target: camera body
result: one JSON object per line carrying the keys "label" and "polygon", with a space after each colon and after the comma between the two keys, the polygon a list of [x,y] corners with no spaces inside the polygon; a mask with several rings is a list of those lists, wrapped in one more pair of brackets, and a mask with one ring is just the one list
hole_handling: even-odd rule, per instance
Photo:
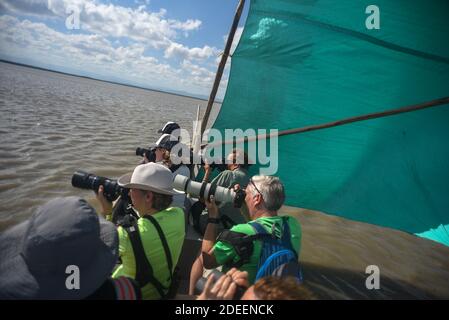
{"label": "camera body", "polygon": [[241,189],[236,192],[234,190],[226,188],[209,183],[202,183],[194,181],[182,175],[176,175],[173,182],[173,187],[178,190],[183,191],[188,194],[194,197],[199,198],[210,199],[211,196],[214,196],[215,201],[220,202],[230,202],[234,204],[234,207],[239,208],[241,207],[244,201],[246,195],[245,191]]}
{"label": "camera body", "polygon": [[149,161],[150,162],[155,162],[156,158],[155,148],[148,149],[137,147],[136,150],[136,156],[140,156],[142,157],[146,156],[146,157]]}
{"label": "camera body", "polygon": [[103,184],[104,190],[104,195],[108,201],[115,201],[120,195],[124,198],[128,198],[129,189],[124,188],[118,185],[117,181],[115,180],[82,171],[76,171],[73,175],[71,180],[72,186],[83,189],[92,190],[98,193],[99,186]]}
{"label": "camera body", "polygon": [[[210,166],[212,170],[216,169],[221,172],[227,170],[227,168],[228,168],[226,163],[226,159],[222,159],[222,163],[211,163]],[[205,164],[203,160],[202,163],[203,166]]]}

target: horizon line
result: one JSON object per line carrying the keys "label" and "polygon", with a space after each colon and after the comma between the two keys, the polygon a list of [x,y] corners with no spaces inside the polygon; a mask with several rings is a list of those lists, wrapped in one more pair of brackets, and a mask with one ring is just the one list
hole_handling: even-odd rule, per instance
{"label": "horizon line", "polygon": [[[23,63],[2,59],[0,57],[0,62],[31,68],[60,74],[98,81],[129,87],[150,91],[162,93],[179,96],[183,97],[192,98],[208,102],[208,99],[203,97],[192,95],[180,93],[169,91],[165,91],[160,89],[156,89],[130,84],[109,80],[105,80],[83,75],[75,74],[67,72],[55,70]],[[215,99],[214,103],[223,103],[222,99]]]}

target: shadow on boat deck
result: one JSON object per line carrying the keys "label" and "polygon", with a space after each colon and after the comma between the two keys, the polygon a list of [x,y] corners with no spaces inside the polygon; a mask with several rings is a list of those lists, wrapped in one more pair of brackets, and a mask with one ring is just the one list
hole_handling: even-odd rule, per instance
{"label": "shadow on boat deck", "polygon": [[439,299],[435,296],[400,280],[383,277],[380,278],[380,288],[376,289],[368,290],[365,285],[366,278],[370,275],[364,273],[327,267],[306,263],[302,263],[304,275],[305,283],[319,299],[387,299]]}
{"label": "shadow on boat deck", "polygon": [[[313,211],[298,208],[284,207],[281,212],[294,216],[302,225],[302,241],[300,257],[300,261],[303,267],[305,282],[319,299],[449,299],[449,248],[441,244],[396,230],[353,221]],[[191,266],[200,248],[201,242],[200,236],[189,226],[179,264],[181,275],[181,284],[178,292],[185,295],[188,290],[188,283]],[[365,272],[368,265],[377,265],[380,271],[380,289],[367,290],[365,283],[368,276]]]}

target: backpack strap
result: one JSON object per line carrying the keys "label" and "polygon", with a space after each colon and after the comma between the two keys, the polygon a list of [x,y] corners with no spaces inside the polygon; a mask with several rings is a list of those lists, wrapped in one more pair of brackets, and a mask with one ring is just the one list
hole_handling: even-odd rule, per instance
{"label": "backpack strap", "polygon": [[253,242],[258,236],[252,235],[248,235],[244,233],[237,232],[229,230],[223,230],[217,238],[217,241],[221,241],[230,244],[234,249],[240,258],[236,263],[231,262],[226,264],[226,266],[238,268],[249,261],[253,251]]}
{"label": "backpack strap", "polygon": [[290,261],[297,261],[298,256],[291,243],[291,235],[290,228],[288,224],[288,217],[282,217],[282,234],[280,238],[275,236],[274,230],[270,233],[259,223],[254,221],[250,223],[255,230],[257,234],[265,236],[261,239],[263,242],[262,251],[259,259],[258,270],[256,277],[256,280],[273,272],[273,265],[281,265]]}
{"label": "backpack strap", "polygon": [[154,277],[153,269],[145,253],[141,239],[140,234],[137,223],[136,219],[131,226],[124,226],[123,228],[127,233],[131,242],[133,250],[136,263],[136,275],[135,279],[138,283],[141,288],[145,286],[150,282],[156,289],[161,298],[165,298],[165,294],[164,292],[167,288],[164,287],[159,280]]}
{"label": "backpack strap", "polygon": [[169,168],[172,173],[173,173],[180,168],[183,164],[184,163],[182,163],[175,165],[171,165],[170,168]]}
{"label": "backpack strap", "polygon": [[287,216],[283,216],[282,218],[283,222],[283,230],[282,234],[281,241],[284,246],[290,250],[295,254],[295,258],[298,259],[298,254],[293,247],[291,241],[291,234],[290,227],[288,223],[288,218]]}
{"label": "backpack strap", "polygon": [[284,249],[284,250],[277,251],[277,252],[268,257],[262,265],[258,270],[256,277],[256,279],[258,279],[264,276],[266,270],[269,266],[272,261],[283,256],[289,260],[293,260],[296,256],[292,250],[288,249]]}
{"label": "backpack strap", "polygon": [[240,258],[236,263],[230,263],[226,264],[226,266],[239,268],[244,264],[249,262],[254,248],[254,240],[260,240],[271,239],[274,237],[269,233],[267,232],[263,226],[256,222],[253,221],[249,223],[256,230],[256,234],[252,235],[248,235],[244,233],[237,232],[229,230],[223,230],[217,238],[217,241],[221,241],[230,244],[234,249]]}
{"label": "backpack strap", "polygon": [[261,238],[267,240],[269,239],[274,240],[280,240],[283,246],[292,251],[297,255],[297,254],[293,247],[291,243],[291,235],[290,228],[288,222],[288,217],[284,216],[282,218],[282,234],[280,239],[278,238],[272,233],[267,232],[265,228],[259,223],[255,221],[251,221],[249,224],[255,229],[256,233],[262,236]]}
{"label": "backpack strap", "polygon": [[268,236],[271,238],[275,236],[267,232],[265,228],[259,223],[255,221],[252,221],[248,223],[255,229],[256,233],[257,234],[261,235]]}

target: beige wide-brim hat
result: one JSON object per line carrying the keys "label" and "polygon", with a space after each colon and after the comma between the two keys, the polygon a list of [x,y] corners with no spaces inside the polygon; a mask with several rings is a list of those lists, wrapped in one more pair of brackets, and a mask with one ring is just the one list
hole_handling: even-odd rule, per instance
{"label": "beige wide-brim hat", "polygon": [[173,174],[168,168],[163,165],[155,163],[148,163],[146,164],[138,165],[133,172],[124,175],[118,179],[118,184],[125,188],[132,188],[151,191],[162,194],[169,195],[175,195],[181,193],[173,189]]}

